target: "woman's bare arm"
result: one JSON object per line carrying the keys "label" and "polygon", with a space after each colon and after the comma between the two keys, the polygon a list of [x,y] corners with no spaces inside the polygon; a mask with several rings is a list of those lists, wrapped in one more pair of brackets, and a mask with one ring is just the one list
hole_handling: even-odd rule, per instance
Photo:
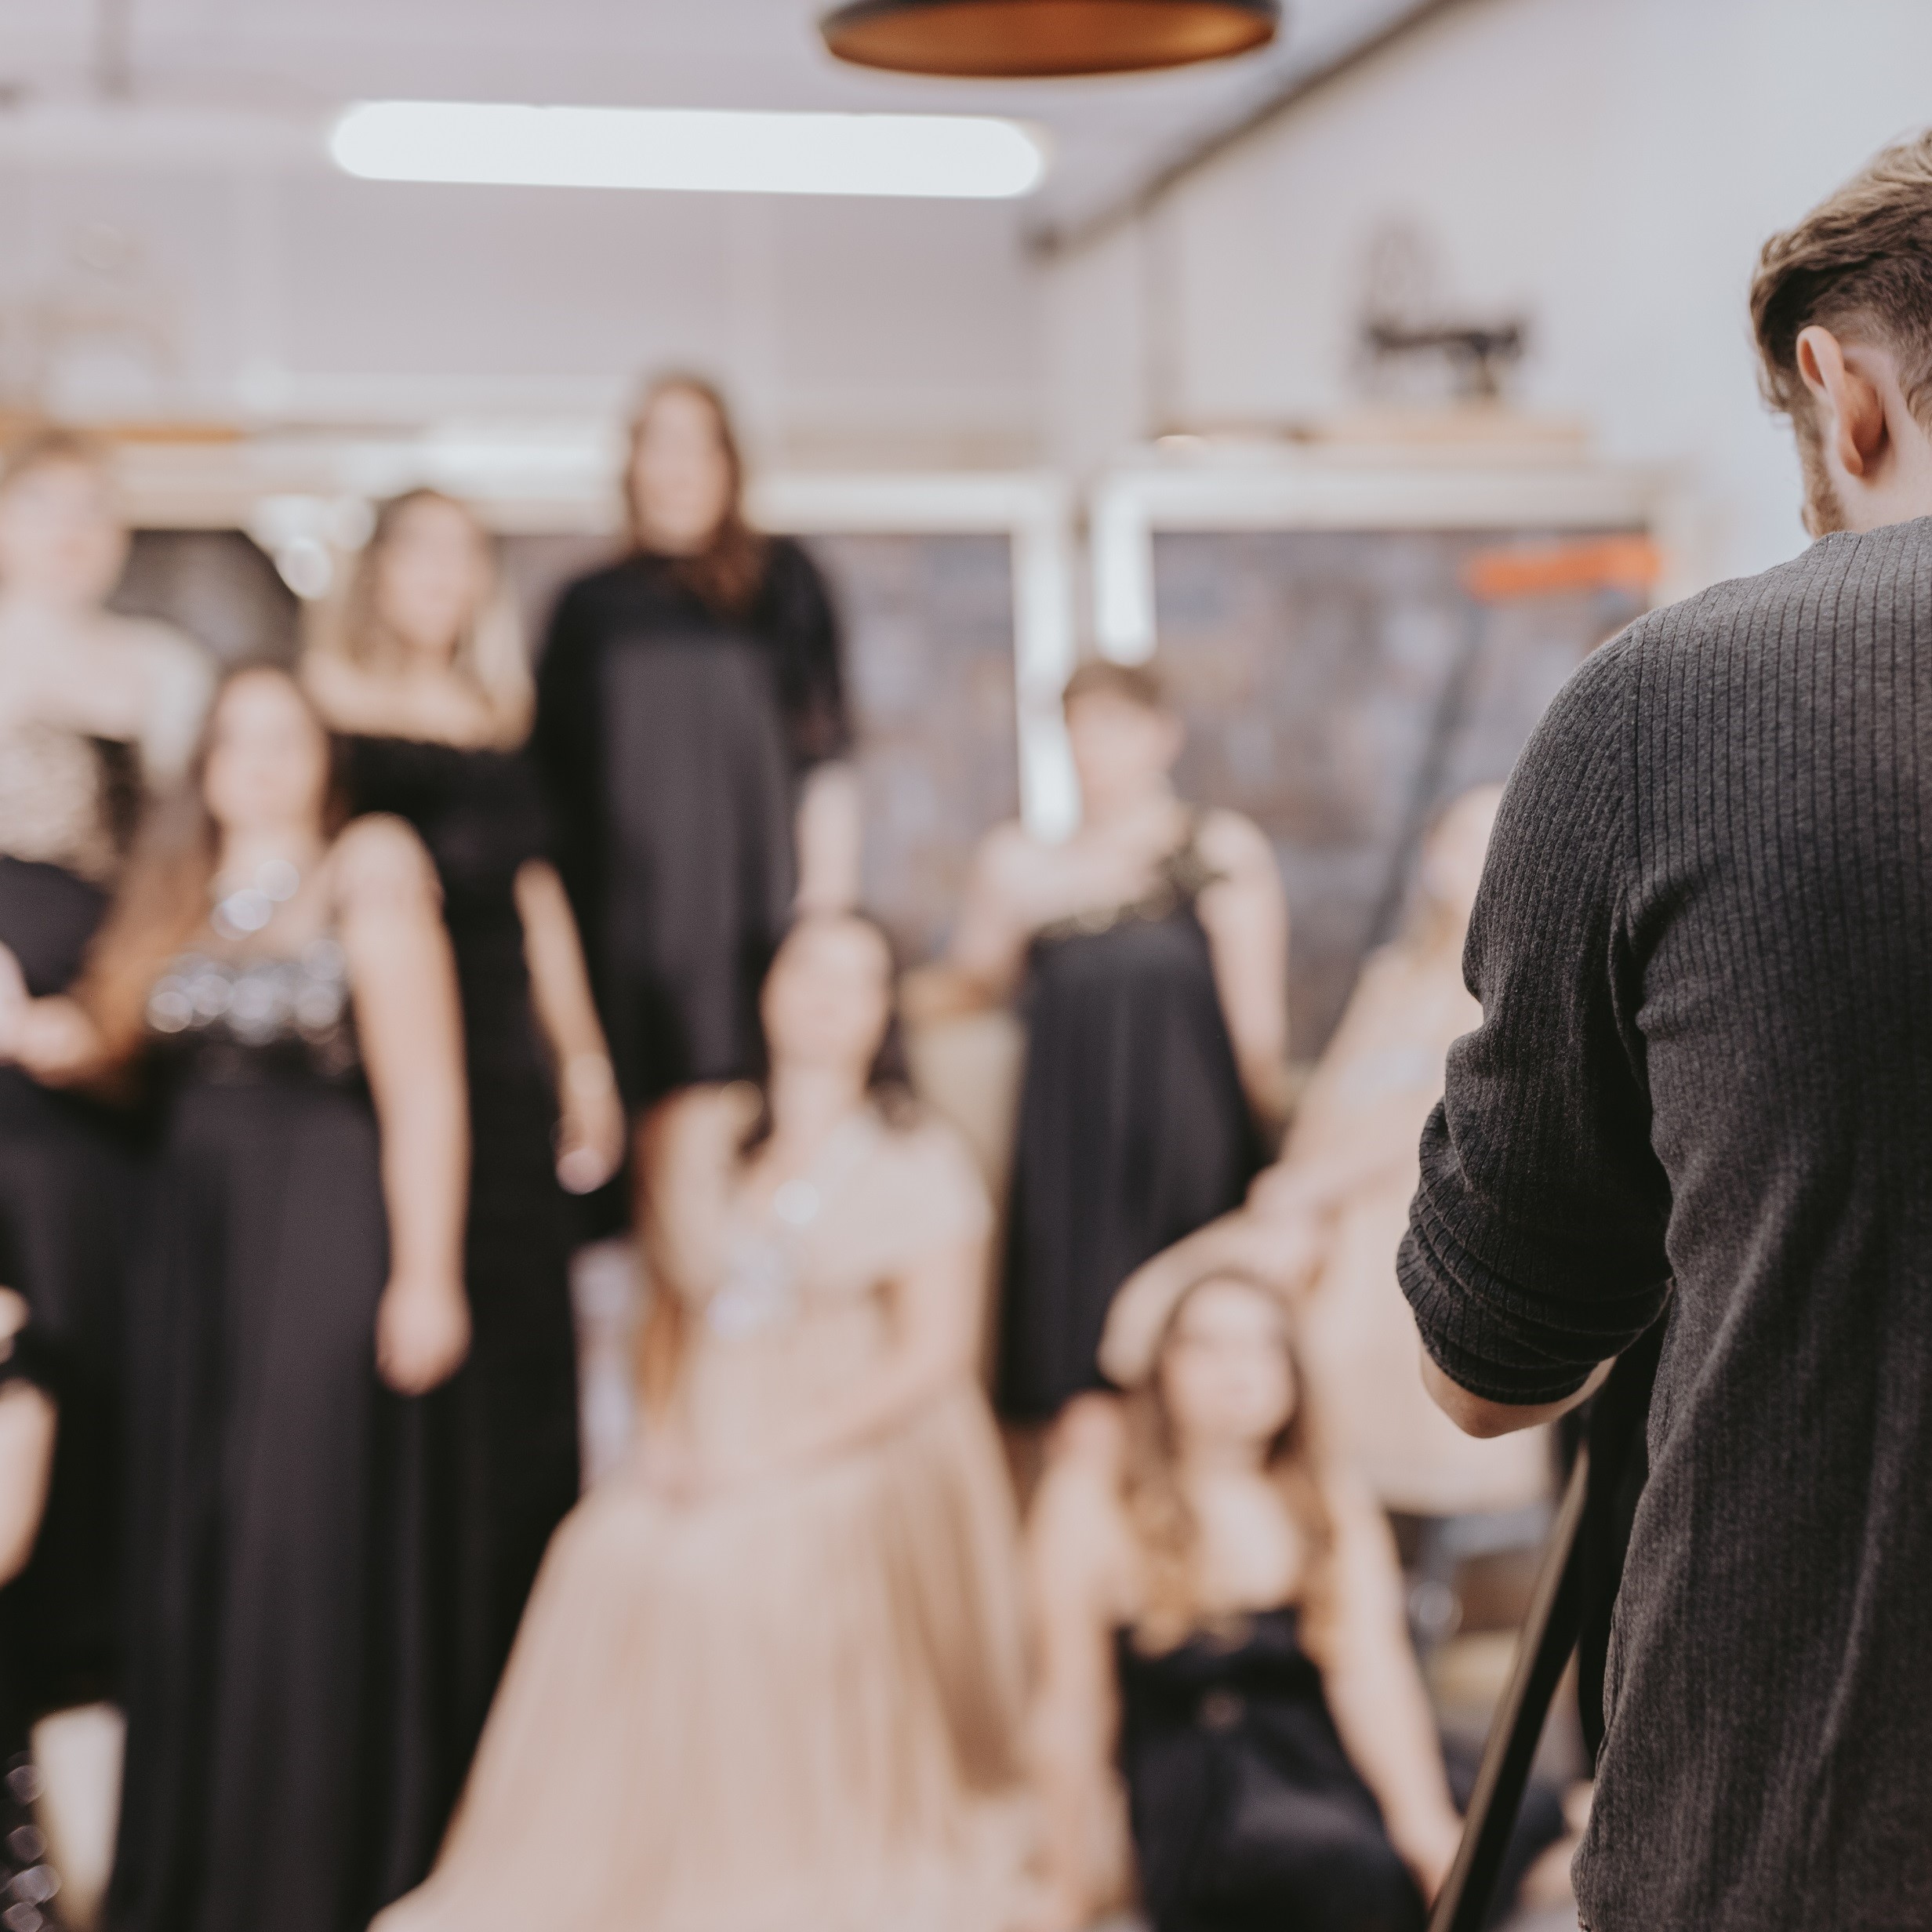
{"label": "woman's bare arm", "polygon": [[575,921],[560,878],[548,862],[532,860],[519,869],[514,883],[534,1006],[556,1066],[562,1127],[557,1170],[564,1185],[572,1193],[587,1193],[608,1180],[623,1158],[626,1121]]}
{"label": "woman's bare arm", "polygon": [[1454,1861],[1462,1829],[1449,1791],[1436,1725],[1408,1633],[1401,1576],[1392,1538],[1379,1510],[1353,1484],[1331,1479],[1327,1496],[1335,1533],[1331,1600],[1313,1637],[1336,1727],[1351,1761],[1378,1799],[1392,1842],[1427,1897],[1433,1898]]}
{"label": "woman's bare arm", "polygon": [[11,1582],[24,1567],[32,1552],[44,1510],[52,1465],[56,1424],[54,1404],[39,1388],[24,1384],[0,1386],[0,1586]]}
{"label": "woman's bare arm", "polygon": [[732,1192],[743,1140],[758,1113],[759,1095],[748,1083],[685,1089],[660,1103],[645,1117],[637,1131],[637,1171],[642,1206],[638,1218],[649,1270],[659,1292],[681,1291],[688,1299],[702,1300],[721,1283],[726,1269]]}
{"label": "woman's bare arm", "polygon": [[1030,839],[1020,826],[1015,825],[998,827],[982,841],[973,864],[946,963],[947,969],[977,995],[979,1004],[997,1003],[1009,997],[1022,968],[1031,932],[1022,907],[1025,877],[1034,857]]}
{"label": "woman's bare arm", "polygon": [[814,767],[804,782],[797,812],[797,839],[800,862],[796,906],[801,913],[846,911],[859,903],[861,895],[862,817],[858,774],[852,764],[841,760]]}
{"label": "woman's bare arm", "polygon": [[91,1015],[77,1001],[64,995],[35,998],[30,993],[17,959],[10,950],[0,945],[0,1061],[18,1065],[34,1080],[49,1087],[82,1085],[110,1071],[105,1041]]}
{"label": "woman's bare arm", "polygon": [[1124,1845],[1113,1763],[1120,1712],[1113,1652],[1113,1630],[1125,1611],[1117,1476],[1089,1458],[1070,1455],[1048,1465],[1026,1524],[1026,1580],[1037,1671],[1027,1734],[1030,1770],[1040,1810],[1048,1898],[1038,1932],[1084,1926],[1124,1890]]}
{"label": "woman's bare arm", "polygon": [[1102,1370],[1118,1380],[1138,1380],[1140,1364],[1153,1358],[1158,1333],[1187,1287],[1222,1270],[1256,1276],[1290,1294],[1305,1287],[1323,1257],[1324,1246],[1318,1224],[1307,1219],[1272,1219],[1243,1208],[1210,1222],[1142,1264],[1117,1290],[1103,1342]]}
{"label": "woman's bare arm", "polygon": [[1288,1109],[1287,990],[1289,932],[1288,911],[1272,847],[1257,826],[1233,812],[1216,812],[1206,819],[1200,832],[1200,855],[1222,876],[1200,895],[1198,912],[1210,941],[1216,984],[1244,1089],[1257,1118],[1276,1124],[1285,1120]]}
{"label": "woman's bare arm", "polygon": [[[31,1553],[44,1510],[51,1471],[56,1419],[53,1400],[36,1385],[0,1383],[0,1587],[10,1582],[25,1566]],[[13,1291],[0,1287],[0,1361],[5,1361],[27,1315],[24,1302]]]}
{"label": "woman's bare arm", "polygon": [[336,845],[338,903],[365,1066],[380,1129],[383,1179],[390,1227],[390,1273],[378,1316],[378,1361],[385,1379],[401,1393],[421,1394],[452,1375],[468,1349],[469,1315],[462,1273],[469,1157],[468,1122],[459,997],[452,953],[441,917],[434,871],[418,839],[400,820],[371,817],[352,824]]}
{"label": "woman's bare arm", "polygon": [[177,782],[187,770],[212,695],[216,680],[213,666],[205,652],[171,626],[143,623],[133,641],[144,658],[146,698],[137,734],[143,775],[150,786],[164,788]]}

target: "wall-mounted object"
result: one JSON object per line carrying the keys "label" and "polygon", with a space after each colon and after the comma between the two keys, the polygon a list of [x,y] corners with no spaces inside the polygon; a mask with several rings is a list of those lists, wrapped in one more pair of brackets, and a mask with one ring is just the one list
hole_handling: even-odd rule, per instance
{"label": "wall-mounted object", "polygon": [[1274,38],[1280,21],[1278,0],[852,0],[823,18],[821,29],[828,49],[841,60],[874,68],[953,77],[1028,78],[1151,71],[1229,57],[1263,46]]}

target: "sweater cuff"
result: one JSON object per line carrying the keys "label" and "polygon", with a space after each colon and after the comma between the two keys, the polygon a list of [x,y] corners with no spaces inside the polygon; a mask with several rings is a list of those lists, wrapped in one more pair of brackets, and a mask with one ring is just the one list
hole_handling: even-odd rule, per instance
{"label": "sweater cuff", "polygon": [[1669,1297],[1669,1280],[1609,1293],[1590,1286],[1576,1296],[1560,1298],[1525,1289],[1497,1273],[1453,1232],[1424,1189],[1412,1204],[1410,1227],[1397,1257],[1397,1276],[1429,1356],[1450,1380],[1478,1398],[1526,1407],[1562,1400],[1578,1390],[1600,1363],[1621,1353],[1651,1327]]}

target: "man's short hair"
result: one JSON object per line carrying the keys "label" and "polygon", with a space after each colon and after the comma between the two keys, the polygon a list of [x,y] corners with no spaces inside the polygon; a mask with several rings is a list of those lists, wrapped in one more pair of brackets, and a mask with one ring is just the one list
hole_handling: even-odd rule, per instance
{"label": "man's short hair", "polygon": [[1082,698],[1095,695],[1110,695],[1154,712],[1170,710],[1163,679],[1151,665],[1124,663],[1097,657],[1081,663],[1069,679],[1062,692],[1062,707],[1069,710]]}
{"label": "man's short hair", "polygon": [[1902,392],[1916,417],[1932,429],[1932,130],[1887,150],[1793,227],[1772,237],[1763,246],[1751,291],[1751,312],[1761,362],[1760,382],[1767,403],[1792,416],[1803,445],[1816,438],[1810,397],[1798,370],[1796,342],[1801,330],[1817,323],[1839,335],[1881,343],[1897,355]]}

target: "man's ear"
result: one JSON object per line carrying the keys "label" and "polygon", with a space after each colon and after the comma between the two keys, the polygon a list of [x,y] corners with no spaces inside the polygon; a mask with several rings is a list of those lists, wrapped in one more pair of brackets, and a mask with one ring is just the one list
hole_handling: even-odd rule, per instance
{"label": "man's ear", "polygon": [[1798,371],[1818,408],[1821,439],[1847,476],[1863,478],[1878,458],[1887,435],[1883,400],[1877,385],[1847,364],[1843,345],[1828,329],[1814,324],[1800,331],[1796,345]]}

